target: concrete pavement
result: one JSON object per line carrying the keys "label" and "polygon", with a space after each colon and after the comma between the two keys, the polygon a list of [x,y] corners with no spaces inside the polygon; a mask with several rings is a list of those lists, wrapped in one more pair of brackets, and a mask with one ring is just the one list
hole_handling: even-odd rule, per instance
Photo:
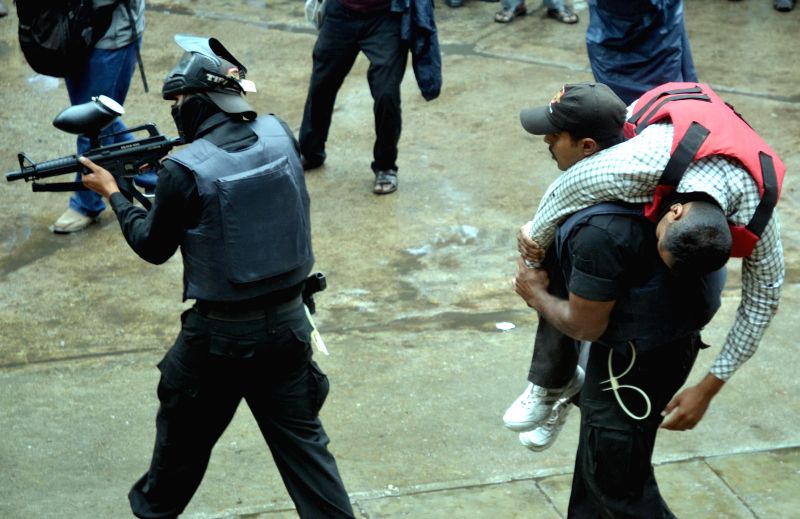
{"label": "concrete pavement", "polygon": [[[332,354],[316,358],[331,380],[332,390],[322,414],[345,483],[361,518],[556,518],[565,516],[579,419],[574,411],[556,445],[539,455],[525,450],[501,423],[501,414],[524,387],[536,319],[509,288],[514,266],[516,228],[530,217],[543,191],[558,173],[544,145],[519,127],[518,110],[548,101],[563,82],[591,80],[583,39],[588,14],[579,2],[580,23],[571,27],[546,19],[542,8],[505,26],[491,21],[498,4],[470,0],[461,9],[436,9],[444,55],[445,85],[440,99],[426,103],[418,93],[410,67],[403,86],[404,129],[400,147],[400,190],[389,197],[371,195],[372,118],[365,59],[360,57],[338,96],[325,167],[308,174],[318,271],[328,274],[330,289],[319,296],[317,321]],[[46,229],[66,208],[66,195],[33,193],[20,182],[0,186],[0,433],[0,518],[128,518],[127,489],[147,469],[153,440],[158,362],[179,329],[181,264],[177,256],[158,268],[144,263],[127,248],[112,215],[75,236],[53,236]],[[693,432],[661,432],[654,459],[662,491],[678,517],[794,518],[800,508],[800,383],[796,339],[800,325],[792,313],[798,302],[798,200],[793,173],[800,168],[800,71],[795,53],[800,11],[776,13],[767,0],[687,2],[687,22],[699,75],[732,103],[781,155],[789,168],[780,204],[787,273],[782,305],[759,350],[715,399],[708,414]],[[177,32],[216,35],[249,68],[260,92],[251,99],[258,111],[277,113],[297,130],[307,87],[314,34],[303,21],[301,1],[149,0],[143,57],[153,92],[144,94],[137,72],[125,105],[127,125],[154,120],[166,135],[175,134],[167,104],[159,99],[160,81],[179,56],[171,35]],[[184,516],[191,518],[275,518],[296,516],[257,427],[244,405],[215,449],[207,475]],[[18,49],[14,14],[0,21],[0,88],[4,117],[0,132],[0,166],[11,171],[21,150],[39,161],[73,153],[74,139],[48,124],[68,103],[63,81],[52,87],[28,68]],[[722,309],[704,336],[714,347],[702,353],[689,382],[702,378],[724,338],[739,300],[738,262],[734,262]],[[516,324],[511,331],[498,331],[500,321]]]}

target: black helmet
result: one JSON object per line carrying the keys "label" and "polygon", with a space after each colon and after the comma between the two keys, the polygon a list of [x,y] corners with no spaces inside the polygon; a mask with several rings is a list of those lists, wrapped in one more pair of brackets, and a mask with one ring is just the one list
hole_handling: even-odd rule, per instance
{"label": "black helmet", "polygon": [[163,99],[171,100],[180,94],[204,93],[223,111],[230,114],[239,114],[248,119],[254,119],[257,112],[244,100],[244,92],[255,92],[255,85],[245,78],[247,70],[216,38],[199,37],[186,35],[175,35],[175,42],[186,51],[180,61],[166,77],[162,90]]}

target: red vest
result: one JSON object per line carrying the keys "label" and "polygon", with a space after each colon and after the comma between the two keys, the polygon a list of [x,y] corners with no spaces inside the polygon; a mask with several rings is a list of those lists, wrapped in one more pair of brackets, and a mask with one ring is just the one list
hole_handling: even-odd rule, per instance
{"label": "red vest", "polygon": [[661,201],[674,191],[686,169],[692,161],[714,155],[721,155],[738,160],[757,183],[761,200],[751,220],[746,226],[730,225],[733,240],[732,257],[749,257],[771,216],[780,192],[786,167],[782,161],[764,141],[731,106],[726,103],[704,83],[669,83],[651,90],[640,97],[635,106],[636,111],[625,124],[625,136],[630,138],[641,132],[650,124],[669,119],[675,129],[670,159],[662,175],[652,201],[645,207],[645,215],[655,222]]}

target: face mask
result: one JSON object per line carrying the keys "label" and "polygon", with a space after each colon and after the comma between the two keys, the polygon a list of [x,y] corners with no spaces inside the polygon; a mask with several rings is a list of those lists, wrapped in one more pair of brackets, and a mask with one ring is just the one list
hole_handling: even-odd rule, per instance
{"label": "face mask", "polygon": [[187,139],[182,127],[181,108],[178,104],[174,104],[171,108],[171,115],[172,117],[179,135],[185,142],[191,142]]}
{"label": "face mask", "polygon": [[202,95],[193,95],[184,99],[182,103],[175,105],[171,108],[171,114],[180,135],[187,143],[192,142],[196,138],[199,127],[210,116],[220,111],[209,99]]}

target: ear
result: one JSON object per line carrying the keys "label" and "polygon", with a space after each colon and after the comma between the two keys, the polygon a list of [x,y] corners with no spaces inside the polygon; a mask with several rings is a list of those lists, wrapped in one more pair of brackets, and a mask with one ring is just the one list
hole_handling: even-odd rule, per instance
{"label": "ear", "polygon": [[671,205],[669,211],[673,216],[673,220],[676,221],[680,219],[686,215],[688,208],[688,204],[676,203]]}
{"label": "ear", "polygon": [[600,146],[598,144],[594,139],[590,138],[583,138],[580,143],[581,151],[583,157],[587,157],[595,153],[600,150]]}

